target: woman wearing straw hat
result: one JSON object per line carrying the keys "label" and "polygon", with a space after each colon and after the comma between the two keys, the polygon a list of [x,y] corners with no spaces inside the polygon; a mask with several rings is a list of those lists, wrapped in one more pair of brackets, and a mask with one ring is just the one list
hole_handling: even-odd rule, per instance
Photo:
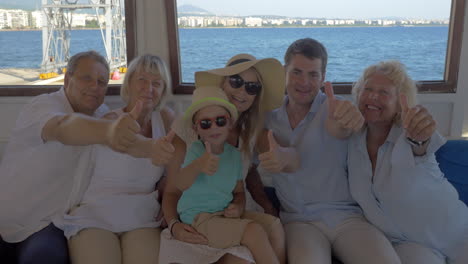
{"label": "woman wearing straw hat", "polygon": [[[230,59],[225,67],[208,71],[196,72],[195,77],[196,90],[208,86],[220,86],[226,94],[229,101],[235,106],[239,113],[239,118],[230,131],[227,142],[231,145],[239,148],[242,154],[243,166],[243,177],[245,178],[250,167],[251,159],[254,148],[264,156],[260,157],[260,165],[267,170],[293,170],[298,167],[293,150],[278,146],[271,135],[268,136],[270,142],[257,139],[261,133],[266,140],[266,132],[263,128],[263,116],[265,111],[271,110],[281,105],[284,95],[285,72],[279,60],[271,58],[258,60],[247,54],[238,54]],[[184,130],[179,118],[174,124],[173,128],[177,134],[172,142],[175,148],[174,157],[167,167],[168,182],[163,201],[163,208],[165,219],[171,226],[171,233],[177,240],[197,244],[207,244],[206,238],[188,225],[179,222],[176,206],[181,194],[175,187],[174,181],[183,161],[187,147],[197,139],[197,134]],[[279,219],[263,214],[246,214],[244,218],[253,218],[265,228],[275,252],[279,252],[279,259],[283,264],[285,257],[284,233]],[[250,194],[246,191],[247,209],[252,209]],[[230,259],[232,255],[228,255],[221,260]],[[271,149],[267,148],[270,143]]]}

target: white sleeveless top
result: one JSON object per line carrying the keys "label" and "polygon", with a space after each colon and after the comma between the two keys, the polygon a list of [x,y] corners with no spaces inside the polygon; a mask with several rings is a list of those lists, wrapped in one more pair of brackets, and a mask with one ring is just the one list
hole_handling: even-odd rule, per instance
{"label": "white sleeveless top", "polygon": [[[159,192],[155,191],[155,184],[160,180],[165,168],[154,166],[149,158],[135,158],[126,154],[116,152],[106,146],[100,145],[95,145],[95,151],[96,157],[94,170],[90,184],[80,204],[65,215],[63,223],[60,227],[64,230],[65,236],[69,238],[85,228],[99,228],[111,231],[116,233],[129,231],[137,228],[158,227],[161,222],[156,222],[155,218],[160,210],[160,205],[157,200]],[[159,111],[154,111],[151,116],[153,139],[165,136],[164,124]],[[115,111],[119,115],[124,112],[120,109]]]}

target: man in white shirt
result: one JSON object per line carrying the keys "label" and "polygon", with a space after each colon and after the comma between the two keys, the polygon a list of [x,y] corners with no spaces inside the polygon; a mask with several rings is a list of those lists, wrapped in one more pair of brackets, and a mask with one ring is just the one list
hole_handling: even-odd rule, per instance
{"label": "man in white shirt", "polygon": [[104,144],[119,152],[131,153],[140,128],[135,119],[141,109],[137,106],[129,113],[114,121],[99,119],[108,109],[103,103],[109,78],[109,67],[106,59],[93,50],[76,54],[69,60],[63,86],[59,91],[35,97],[20,113],[0,166],[0,263],[8,263],[8,259],[14,263],[69,263],[68,246],[62,231],[55,226],[66,212],[79,202],[89,182],[90,171],[93,166],[93,160],[91,144]]}

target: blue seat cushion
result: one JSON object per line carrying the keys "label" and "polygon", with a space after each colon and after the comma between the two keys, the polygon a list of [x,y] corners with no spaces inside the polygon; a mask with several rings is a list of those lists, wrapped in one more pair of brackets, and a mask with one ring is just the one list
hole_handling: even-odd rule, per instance
{"label": "blue seat cushion", "polygon": [[459,194],[460,198],[464,203],[468,205],[468,140],[449,140],[446,144],[441,147],[436,153],[436,158],[439,163],[439,167],[444,174],[448,181],[452,183],[457,190]]}

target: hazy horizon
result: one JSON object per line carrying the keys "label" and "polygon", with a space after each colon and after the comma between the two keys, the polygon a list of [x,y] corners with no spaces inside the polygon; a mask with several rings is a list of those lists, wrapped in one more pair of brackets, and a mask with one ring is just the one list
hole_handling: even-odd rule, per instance
{"label": "hazy horizon", "polygon": [[203,0],[177,0],[177,5],[192,5],[206,10],[217,15],[247,16],[250,15],[274,15],[292,17],[348,18],[355,19],[364,19],[390,17],[410,18],[417,19],[446,19],[450,17],[451,1],[449,0],[375,0],[326,0],[322,1],[300,0],[291,0],[287,1],[281,0],[266,1],[262,0],[239,0],[235,1]]}

